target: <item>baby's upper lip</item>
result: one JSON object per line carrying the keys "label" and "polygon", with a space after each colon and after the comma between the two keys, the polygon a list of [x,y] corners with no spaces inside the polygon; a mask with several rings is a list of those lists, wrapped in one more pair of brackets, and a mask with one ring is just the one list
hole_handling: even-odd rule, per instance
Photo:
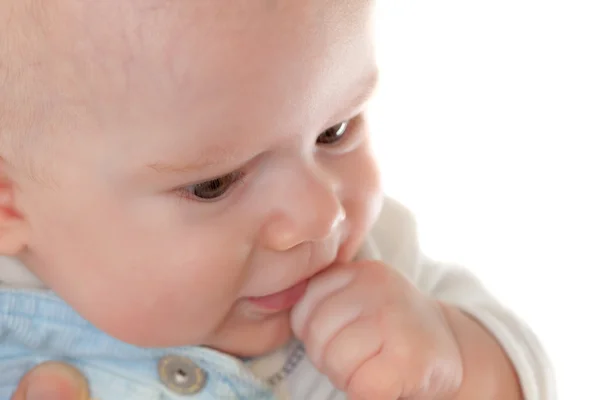
{"label": "baby's upper lip", "polygon": [[269,293],[262,294],[258,296],[249,296],[252,297],[263,297],[268,296],[282,292],[312,278],[328,268],[335,263],[337,257],[330,259],[325,262],[318,264],[314,267],[307,269],[308,273],[307,273],[288,284],[282,286],[276,290]]}
{"label": "baby's upper lip", "polygon": [[313,277],[317,275],[325,270],[335,263],[336,258],[325,263],[320,263],[317,267],[308,269],[309,272],[301,277],[295,280],[290,284],[283,287],[283,288],[271,293],[268,293],[264,296],[268,296],[277,293],[282,292],[295,286],[302,282],[309,280]]}
{"label": "baby's upper lip", "polygon": [[309,266],[301,270],[305,272],[300,276],[295,278],[294,280],[288,281],[283,285],[278,285],[267,293],[260,293],[257,295],[252,294],[248,297],[261,297],[276,294],[291,288],[300,283],[310,279],[328,268],[337,261],[341,250],[348,237],[341,232],[336,233],[340,236],[334,236],[325,241],[307,244],[308,247],[300,251],[308,251],[308,255],[304,257],[304,263]]}
{"label": "baby's upper lip", "polygon": [[310,269],[311,272],[295,283],[297,283],[306,280],[308,280],[319,274],[330,267],[331,266],[336,263],[337,257],[333,258],[333,259],[321,264],[317,267],[313,269]]}

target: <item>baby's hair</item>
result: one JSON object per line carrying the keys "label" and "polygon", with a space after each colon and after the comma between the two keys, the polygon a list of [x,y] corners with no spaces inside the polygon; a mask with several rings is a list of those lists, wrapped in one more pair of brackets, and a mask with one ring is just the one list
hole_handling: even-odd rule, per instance
{"label": "baby's hair", "polygon": [[36,92],[41,94],[43,89],[36,78],[36,70],[39,66],[34,49],[36,39],[39,35],[39,31],[34,22],[35,18],[31,11],[34,5],[42,2],[27,0],[5,0],[0,5],[0,158],[11,164],[19,164],[18,160],[24,156],[24,149],[30,141],[34,140],[31,134],[35,129],[36,121],[35,98]]}
{"label": "baby's hair", "polygon": [[61,118],[56,111],[56,94],[53,80],[46,70],[47,57],[49,52],[47,39],[48,33],[48,23],[52,18],[48,9],[56,6],[55,1],[29,0],[1,0],[0,5],[0,161],[16,170],[20,170],[32,178],[39,179],[42,175],[37,161],[40,149],[49,154],[47,132],[52,131],[57,118]]}

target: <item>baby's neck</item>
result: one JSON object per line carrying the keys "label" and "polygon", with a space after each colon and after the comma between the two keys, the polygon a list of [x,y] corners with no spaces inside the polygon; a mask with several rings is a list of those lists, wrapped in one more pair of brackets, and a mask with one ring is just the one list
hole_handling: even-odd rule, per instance
{"label": "baby's neck", "polygon": [[36,289],[45,288],[44,284],[27,269],[23,263],[16,258],[3,256],[0,256],[0,288],[27,288]]}

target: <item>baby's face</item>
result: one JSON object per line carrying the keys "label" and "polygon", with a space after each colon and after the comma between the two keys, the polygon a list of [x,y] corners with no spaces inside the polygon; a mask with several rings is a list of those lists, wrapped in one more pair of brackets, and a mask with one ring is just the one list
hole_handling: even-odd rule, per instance
{"label": "baby's face", "polygon": [[122,340],[142,346],[206,345],[235,354],[254,355],[273,349],[289,339],[289,298],[253,299],[283,291],[311,277],[336,261],[347,262],[355,256],[382,203],[378,175],[370,149],[364,110],[375,84],[376,70],[370,32],[371,2],[362,0],[266,1],[172,1],[93,2],[73,1],[54,17],[55,33],[49,40],[48,77],[61,92],[54,103],[68,111],[53,124],[57,132],[38,162],[45,163],[42,182],[22,180],[16,199],[30,227],[24,259],[34,273],[97,327]]}

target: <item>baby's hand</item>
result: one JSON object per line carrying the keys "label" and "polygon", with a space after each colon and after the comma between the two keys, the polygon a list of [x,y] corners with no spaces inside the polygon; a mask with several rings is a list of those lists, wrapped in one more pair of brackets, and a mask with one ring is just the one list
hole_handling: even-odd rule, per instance
{"label": "baby's hand", "polygon": [[462,381],[462,362],[458,346],[440,305],[434,300],[419,292],[407,279],[387,265],[371,260],[332,267],[312,279],[304,297],[292,310],[292,328],[299,339],[304,342],[309,358],[322,373],[326,374],[334,385],[345,392],[351,400],[452,399],[457,393]]}

